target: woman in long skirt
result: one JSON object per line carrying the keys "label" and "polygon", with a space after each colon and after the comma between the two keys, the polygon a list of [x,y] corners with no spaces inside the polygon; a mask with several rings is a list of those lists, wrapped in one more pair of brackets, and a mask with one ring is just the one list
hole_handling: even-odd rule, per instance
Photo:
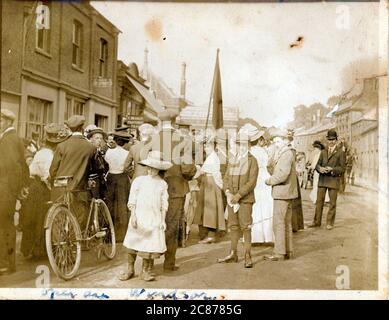
{"label": "woman in long skirt", "polygon": [[53,123],[45,126],[45,138],[44,145],[34,156],[29,168],[31,180],[29,188],[29,194],[26,200],[22,202],[20,225],[22,232],[21,251],[24,256],[30,258],[40,258],[46,256],[44,232],[44,222],[49,206],[47,203],[50,199],[50,192],[48,180],[49,176],[49,170],[57,144],[63,141],[68,137],[70,133],[65,126]]}
{"label": "woman in long skirt", "polygon": [[216,240],[216,232],[226,230],[224,214],[224,207],[222,193],[223,184],[220,169],[220,161],[215,151],[215,142],[213,140],[205,143],[204,148],[206,155],[206,159],[203,165],[194,178],[197,178],[199,182],[199,191],[197,199],[197,207],[193,223],[199,225],[200,243],[214,243]]}
{"label": "woman in long skirt", "polygon": [[117,242],[122,242],[124,238],[127,228],[129,216],[128,211],[127,204],[130,187],[130,182],[129,177],[125,169],[125,163],[128,153],[123,147],[126,142],[126,135],[121,133],[114,133],[114,139],[117,147],[108,149],[104,158],[108,164],[109,168],[106,185],[107,185],[106,202],[113,220]]}

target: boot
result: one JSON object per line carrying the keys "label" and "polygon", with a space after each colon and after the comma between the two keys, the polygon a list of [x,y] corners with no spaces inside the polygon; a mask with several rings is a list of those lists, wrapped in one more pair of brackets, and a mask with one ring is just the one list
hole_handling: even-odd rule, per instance
{"label": "boot", "polygon": [[234,251],[231,251],[229,255],[224,258],[218,259],[217,262],[220,263],[234,263],[238,262],[238,259],[237,252],[233,250]]}
{"label": "boot", "polygon": [[247,268],[252,268],[253,264],[252,265],[251,252],[251,243],[252,239],[251,234],[251,229],[249,229],[243,231],[244,240],[245,258],[245,262],[244,267]]}
{"label": "boot", "polygon": [[153,272],[154,263],[154,259],[149,259],[149,263],[148,268],[149,274],[155,277],[155,272]]}
{"label": "boot", "polygon": [[151,281],[155,280],[155,278],[154,276],[150,274],[149,270],[150,260],[152,259],[143,259],[142,270],[142,272],[140,278],[145,281]]}
{"label": "boot", "polygon": [[245,262],[244,267],[247,268],[252,268],[253,266],[251,257],[251,253],[250,252],[246,252],[245,255]]}
{"label": "boot", "polygon": [[126,281],[134,277],[135,272],[134,263],[135,265],[136,255],[132,254],[128,254],[128,268],[127,272],[120,273],[119,280],[124,281]]}

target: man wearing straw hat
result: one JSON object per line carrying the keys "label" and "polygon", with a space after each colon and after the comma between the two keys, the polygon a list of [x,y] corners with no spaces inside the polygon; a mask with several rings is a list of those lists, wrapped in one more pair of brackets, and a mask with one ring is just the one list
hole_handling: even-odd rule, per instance
{"label": "man wearing straw hat", "polygon": [[0,275],[9,274],[15,272],[16,266],[15,260],[16,242],[16,230],[14,224],[14,217],[16,202],[19,195],[26,195],[26,188],[29,178],[28,168],[24,156],[24,145],[22,141],[17,135],[15,128],[13,126],[16,117],[13,112],[5,108],[1,108],[0,127],[0,148],[1,152],[0,157]]}
{"label": "man wearing straw hat", "polygon": [[298,198],[298,185],[295,164],[295,156],[294,152],[289,144],[288,132],[280,129],[273,132],[273,141],[276,146],[276,151],[273,159],[274,165],[271,175],[265,182],[267,185],[272,186],[273,208],[273,228],[275,240],[273,254],[265,256],[265,260],[275,261],[287,259],[293,257],[292,234],[292,214],[293,200]]}

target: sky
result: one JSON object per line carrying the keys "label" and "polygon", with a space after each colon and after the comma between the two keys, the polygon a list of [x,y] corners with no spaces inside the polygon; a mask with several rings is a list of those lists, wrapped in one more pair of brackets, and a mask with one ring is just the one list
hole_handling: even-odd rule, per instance
{"label": "sky", "polygon": [[126,63],[135,62],[142,70],[144,59],[144,50],[147,45],[149,52],[149,66],[153,73],[161,77],[178,95],[179,91],[182,61],[187,64],[187,79],[186,97],[197,106],[208,106],[217,48],[220,48],[220,65],[224,106],[239,108],[241,118],[249,117],[266,126],[283,126],[293,118],[293,108],[299,104],[310,105],[317,102],[325,104],[330,96],[349,90],[357,78],[378,74],[379,20],[378,3],[278,3],[273,4],[203,3],[168,3],[104,2],[91,2],[93,6],[120,30],[118,58]]}

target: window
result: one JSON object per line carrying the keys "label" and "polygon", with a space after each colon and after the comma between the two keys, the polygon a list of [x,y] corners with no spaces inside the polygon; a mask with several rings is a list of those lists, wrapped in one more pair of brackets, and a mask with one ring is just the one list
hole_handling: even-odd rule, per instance
{"label": "window", "polygon": [[31,137],[32,132],[39,132],[41,139],[43,136],[43,129],[44,125],[53,121],[53,113],[52,102],[37,98],[29,96],[27,101],[28,109],[28,115],[27,124],[26,137]]}
{"label": "window", "polygon": [[105,132],[108,128],[108,116],[98,115],[100,114],[95,114],[95,124],[96,126],[102,128]]}
{"label": "window", "polygon": [[47,1],[42,1],[38,3],[36,10],[36,21],[37,25],[36,30],[36,48],[47,53],[50,53],[50,3]]}
{"label": "window", "polygon": [[83,100],[76,98],[71,97],[67,97],[66,100],[66,106],[64,116],[65,119],[67,119],[74,115],[85,115],[85,103]]}
{"label": "window", "polygon": [[82,32],[83,28],[81,23],[76,20],[74,20],[73,24],[72,45],[72,64],[80,68],[82,67]]}
{"label": "window", "polygon": [[108,44],[106,40],[102,38],[100,40],[100,47],[99,66],[99,76],[104,78],[105,76],[106,78],[107,71],[107,67],[108,49]]}

